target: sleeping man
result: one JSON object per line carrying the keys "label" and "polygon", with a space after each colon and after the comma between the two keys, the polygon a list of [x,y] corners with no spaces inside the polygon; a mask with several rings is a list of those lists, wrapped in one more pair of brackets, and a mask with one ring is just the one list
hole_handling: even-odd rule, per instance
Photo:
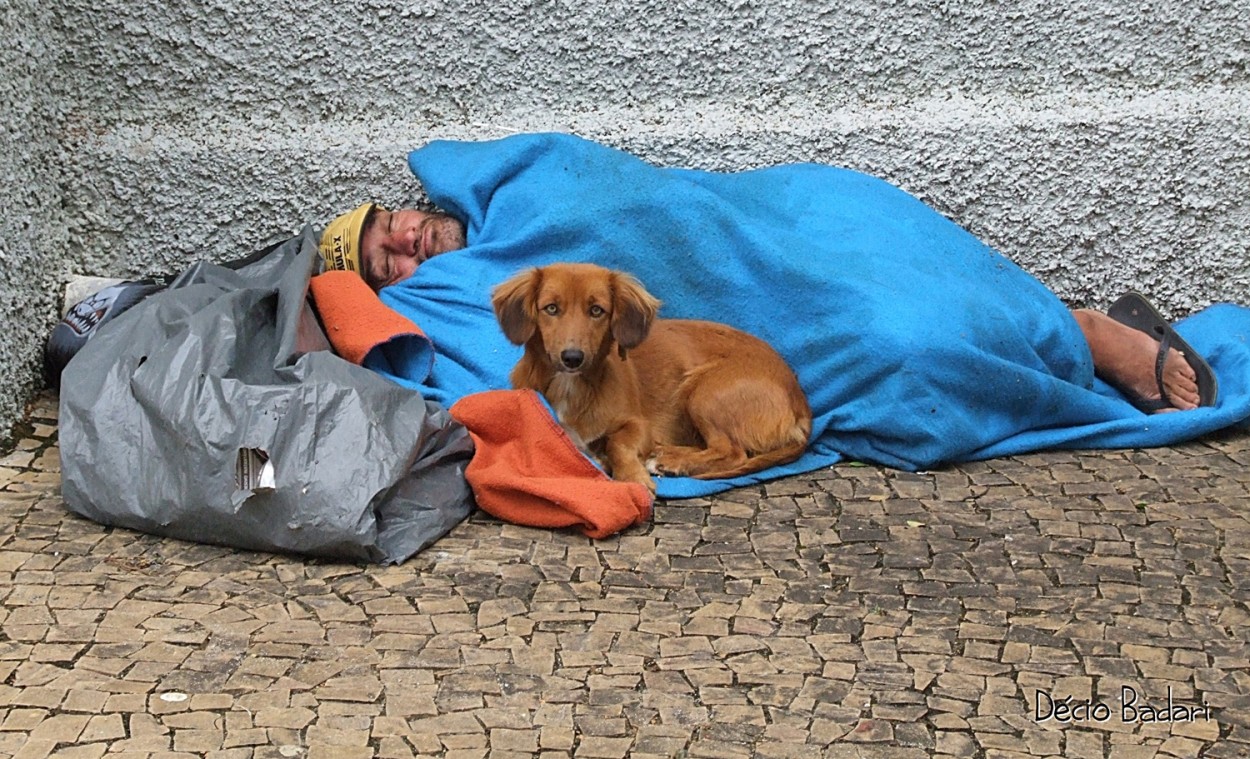
{"label": "sleeping man", "polygon": [[[355,250],[358,261],[350,264],[375,291],[409,278],[420,264],[436,255],[465,248],[466,242],[464,226],[447,212],[412,209],[389,210],[373,203],[367,203],[339,217],[327,227],[322,243],[323,250],[334,251],[336,237],[348,241],[339,243],[339,248]],[[1196,372],[1175,347],[1169,348],[1159,363],[1160,342],[1148,334],[1116,321],[1106,314],[1088,309],[1075,309],[1072,313],[1085,338],[1096,373],[1155,412],[1194,409],[1200,402]],[[349,268],[330,253],[325,260],[330,268]]]}
{"label": "sleeping man", "polygon": [[572,136],[544,134],[484,142],[435,142],[410,154],[409,164],[440,211],[389,210],[368,202],[329,223],[320,245],[327,268],[356,270],[387,305],[414,321],[431,339],[438,355],[431,372],[414,377],[400,358],[372,367],[446,405],[472,392],[503,388],[520,351],[498,329],[490,304],[491,288],[523,269],[560,261],[584,261],[630,272],[664,303],[661,317],[720,320],[769,341],[794,366],[814,413],[812,444],[804,459],[773,475],[810,470],[847,457],[908,469],[1053,447],[1162,446],[1250,418],[1250,393],[1245,390],[1250,310],[1216,305],[1184,322],[1185,340],[1138,295],[1123,298],[1108,312],[1068,308],[1037,280],[923,203],[878,179],[829,165],[797,164],[737,173],[658,168],[622,152]]}

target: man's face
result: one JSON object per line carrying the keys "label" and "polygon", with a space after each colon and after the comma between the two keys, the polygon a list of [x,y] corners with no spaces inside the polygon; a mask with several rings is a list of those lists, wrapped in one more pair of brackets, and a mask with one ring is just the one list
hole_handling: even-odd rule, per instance
{"label": "man's face", "polygon": [[366,223],[362,232],[360,252],[364,279],[375,291],[411,276],[419,265],[433,256],[465,247],[465,233],[460,223],[452,217],[440,212],[429,212],[412,209],[389,210],[378,208]]}

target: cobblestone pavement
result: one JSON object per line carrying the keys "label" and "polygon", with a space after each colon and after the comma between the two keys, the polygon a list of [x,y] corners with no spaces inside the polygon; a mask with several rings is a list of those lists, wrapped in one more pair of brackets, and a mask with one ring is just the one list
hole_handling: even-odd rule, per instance
{"label": "cobblestone pavement", "polygon": [[711,498],[660,503],[651,524],[608,540],[505,525],[479,513],[403,566],[359,566],[202,546],[103,527],[68,513],[60,500],[54,400],[43,397],[34,409],[33,428],[0,463],[0,757],[494,757],[1117,757],[1250,757],[1250,434],[1238,432],[1163,450],[1050,453],[1000,459],[915,475],[849,464]]}

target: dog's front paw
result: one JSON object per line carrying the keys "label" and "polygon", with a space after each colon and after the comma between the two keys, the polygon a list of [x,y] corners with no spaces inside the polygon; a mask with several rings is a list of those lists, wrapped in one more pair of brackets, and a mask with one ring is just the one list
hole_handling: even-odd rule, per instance
{"label": "dog's front paw", "polygon": [[656,485],[653,479],[642,465],[635,467],[626,472],[614,472],[613,477],[619,481],[625,481],[636,482],[645,486],[653,495],[656,491]]}
{"label": "dog's front paw", "polygon": [[632,480],[645,486],[652,495],[654,495],[656,491],[656,485],[655,480],[644,472],[642,477]]}

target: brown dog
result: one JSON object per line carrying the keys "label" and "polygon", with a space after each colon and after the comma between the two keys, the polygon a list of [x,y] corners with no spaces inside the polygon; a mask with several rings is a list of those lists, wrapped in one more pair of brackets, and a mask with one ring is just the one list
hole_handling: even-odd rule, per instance
{"label": "brown dog", "polygon": [[725,325],[702,321],[656,319],[659,303],[631,275],[588,264],[557,264],[523,272],[495,288],[491,301],[506,338],[526,349],[509,377],[514,388],[532,388],[547,397],[562,424],[604,460],[614,478],[642,483],[655,491],[648,471],[710,479],[733,477],[794,460],[805,450],[811,430],[811,411],[795,375],[782,358],[763,341]]}

